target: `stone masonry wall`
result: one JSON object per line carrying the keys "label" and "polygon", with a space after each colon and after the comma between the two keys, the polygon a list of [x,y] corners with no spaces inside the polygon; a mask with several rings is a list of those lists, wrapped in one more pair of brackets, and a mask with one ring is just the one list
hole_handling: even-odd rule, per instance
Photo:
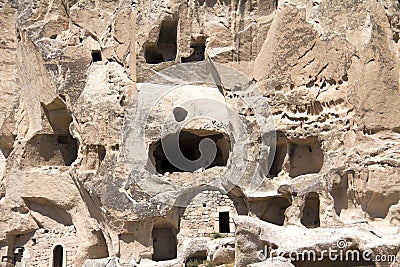
{"label": "stone masonry wall", "polygon": [[56,245],[61,245],[63,248],[63,255],[66,266],[72,266],[75,254],[76,255],[79,244],[75,228],[72,226],[66,226],[55,229],[39,229],[34,233],[27,234],[18,236],[15,241],[15,247],[22,247],[24,248],[21,261],[16,263],[16,266],[38,267],[52,266],[53,250]]}
{"label": "stone masonry wall", "polygon": [[194,197],[186,209],[181,219],[181,223],[180,236],[191,237],[209,237],[214,233],[219,233],[219,212],[229,212],[230,233],[223,233],[227,236],[234,236],[235,227],[234,229],[233,215],[234,216],[238,215],[237,209],[234,205],[233,201],[226,195],[221,194],[219,191],[204,191]]}

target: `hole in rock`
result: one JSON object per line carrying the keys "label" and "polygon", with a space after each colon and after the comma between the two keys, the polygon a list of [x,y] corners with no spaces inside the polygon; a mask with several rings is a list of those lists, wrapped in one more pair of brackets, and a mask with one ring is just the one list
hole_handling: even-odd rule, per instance
{"label": "hole in rock", "polygon": [[92,62],[97,62],[102,61],[102,56],[100,51],[98,50],[93,50],[92,53]]}
{"label": "hole in rock", "polygon": [[23,253],[24,249],[23,247],[19,247],[14,250],[14,264],[17,265],[17,263],[21,263],[23,257]]}
{"label": "hole in rock", "polygon": [[98,259],[105,258],[109,256],[107,244],[104,235],[101,230],[99,230],[93,232],[94,237],[97,241],[87,249],[87,254],[89,259]]}
{"label": "hole in rock", "polygon": [[229,220],[230,220],[229,216],[229,212],[227,211],[225,212],[219,212],[219,232],[222,233],[230,233],[230,224]]}
{"label": "hole in rock", "polygon": [[385,218],[387,215],[391,206],[397,204],[399,200],[398,192],[385,193],[387,194],[368,191],[363,194],[361,198],[361,207],[363,211],[367,213],[369,217],[374,218]]}
{"label": "hole in rock", "polygon": [[63,251],[63,247],[60,245],[58,245],[54,247],[53,252],[53,267],[63,267],[63,256],[64,252]]}
{"label": "hole in rock", "polygon": [[184,109],[180,107],[177,107],[173,109],[173,111],[174,117],[177,122],[181,122],[185,120],[187,116],[188,112]]}
{"label": "hole in rock", "polygon": [[303,174],[318,173],[322,167],[323,163],[324,156],[321,148],[321,144],[316,137],[311,137],[304,139],[296,139],[290,143],[290,148],[289,155],[290,165],[289,176],[293,178]]}
{"label": "hole in rock", "polygon": [[333,184],[331,192],[331,194],[334,200],[334,208],[337,215],[340,216],[341,211],[348,208],[348,197],[347,193],[348,189],[348,173],[347,173],[342,177],[341,178],[339,183],[337,183]]}
{"label": "hole in rock", "polygon": [[205,45],[206,41],[206,37],[202,36],[193,40],[192,41],[190,46],[193,50],[192,54],[188,57],[182,57],[181,59],[182,63],[198,61],[203,61],[205,58],[205,50],[206,46]]}
{"label": "hole in rock", "polygon": [[93,169],[91,170],[97,169],[97,168],[101,163],[104,159],[106,155],[106,148],[102,145],[95,145],[89,144],[91,145],[87,145],[85,151],[84,149],[85,156],[82,162],[82,166],[84,166],[88,169]]}
{"label": "hole in rock", "polygon": [[153,248],[154,252],[152,258],[155,261],[161,261],[175,259],[177,255],[177,243],[176,234],[172,226],[168,227],[167,225],[163,225],[159,226],[155,226],[152,231],[153,243]]}
{"label": "hole in rock", "polygon": [[320,211],[320,205],[319,196],[316,192],[312,192],[306,195],[304,207],[302,213],[301,223],[308,228],[315,228],[320,226],[320,219],[319,215]]}
{"label": "hole in rock", "polygon": [[400,39],[399,32],[395,32],[393,35],[393,40],[396,42],[394,43],[398,43],[399,39]]}
{"label": "hole in rock", "polygon": [[100,161],[103,161],[106,155],[106,150],[104,146],[102,145],[97,145],[97,151],[98,157]]}
{"label": "hole in rock", "polygon": [[[50,228],[55,224],[53,223],[61,224],[65,226],[68,226],[73,224],[71,216],[65,209],[59,207],[48,200],[44,198],[23,197],[23,199],[29,209],[36,218],[37,222],[41,224],[41,227]],[[41,218],[36,216],[35,213],[39,213],[42,217]]]}
{"label": "hole in rock", "polygon": [[8,144],[4,145],[3,145],[1,141],[2,141],[0,136],[0,152],[3,154],[4,158],[8,158],[11,153],[13,148],[7,145]]}
{"label": "hole in rock", "polygon": [[78,145],[77,140],[73,138],[69,131],[69,126],[72,121],[72,118],[62,98],[58,97],[49,104],[47,105],[42,103],[43,117],[42,116],[43,128],[43,133],[37,134],[28,141],[24,153],[22,163],[29,166],[69,166],[77,159]]}
{"label": "hole in rock", "polygon": [[56,134],[69,134],[69,126],[72,121],[72,117],[69,112],[64,101],[63,102],[62,97],[56,97],[49,105],[42,104],[42,109],[45,116],[43,119],[48,125],[51,131]]}
{"label": "hole in rock", "polygon": [[230,140],[225,134],[206,131],[202,131],[198,134],[187,131],[181,131],[178,138],[175,134],[167,136],[162,141],[166,143],[173,144],[179,139],[179,150],[173,151],[168,152],[169,157],[173,157],[177,155],[177,151],[180,151],[183,156],[188,160],[193,161],[199,159],[201,155],[199,149],[199,145],[201,141],[207,138],[212,140],[216,144],[217,152],[215,158],[211,163],[206,161],[193,164],[185,165],[185,169],[183,170],[173,165],[166,156],[161,141],[158,141],[150,146],[149,153],[150,158],[158,173],[163,174],[167,172],[171,173],[176,172],[182,172],[189,171],[191,172],[203,167],[207,169],[217,166],[226,166],[229,157],[230,149]]}
{"label": "hole in rock", "polygon": [[178,20],[174,19],[168,19],[163,21],[161,27],[158,41],[157,45],[159,50],[163,55],[164,62],[165,61],[170,61],[175,60],[177,47],[177,30]]}
{"label": "hole in rock", "polygon": [[70,136],[66,135],[42,134],[38,134],[31,138],[28,142],[25,149],[24,156],[24,164],[32,166],[69,166],[75,161],[77,157],[78,145],[76,140]]}
{"label": "hole in rock", "polygon": [[174,61],[176,57],[177,49],[177,32],[178,20],[174,19],[166,19],[162,21],[160,30],[159,35],[158,41],[156,45],[152,44],[147,44],[145,48],[145,57],[146,63],[151,64],[156,64],[167,61]]}
{"label": "hole in rock", "polygon": [[111,148],[113,151],[118,151],[119,149],[119,144],[114,144],[116,145],[112,145]]}
{"label": "hole in rock", "polygon": [[285,220],[285,213],[286,209],[291,205],[288,199],[284,197],[273,197],[265,199],[250,202],[250,207],[257,217],[264,221],[278,225],[283,225]]}
{"label": "hole in rock", "polygon": [[157,46],[153,45],[147,45],[145,51],[145,55],[146,63],[151,64],[158,64],[162,62],[163,62],[163,55],[157,51]]}
{"label": "hole in rock", "polygon": [[277,132],[276,135],[277,136],[276,147],[274,156],[271,167],[269,171],[269,176],[274,177],[278,176],[282,169],[287,152],[287,140],[285,136],[282,132]]}

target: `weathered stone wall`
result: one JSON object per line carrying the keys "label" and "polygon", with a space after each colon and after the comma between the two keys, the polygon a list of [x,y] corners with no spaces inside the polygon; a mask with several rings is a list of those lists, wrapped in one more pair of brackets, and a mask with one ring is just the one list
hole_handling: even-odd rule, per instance
{"label": "weathered stone wall", "polygon": [[[79,239],[76,235],[76,232],[73,226],[66,226],[68,227],[57,228],[48,230],[40,229],[32,233],[20,235],[16,236],[14,243],[14,248],[23,248],[23,251],[18,259],[16,266],[30,266],[34,267],[45,266],[52,266],[53,262],[53,250],[56,245],[60,245],[63,247],[64,261],[67,267],[73,265],[74,258],[78,250],[79,244]],[[15,249],[13,255],[17,254]]]}
{"label": "weathered stone wall", "polygon": [[[235,203],[230,199],[228,195],[221,194],[219,191],[202,191],[193,198],[185,209],[181,218],[180,231],[179,238],[206,237],[213,237],[213,234],[220,233],[219,218],[219,212],[229,212],[229,223],[230,229],[229,233],[221,234],[228,236],[234,236],[235,229],[234,222],[234,217],[240,214],[246,213],[246,207],[243,206],[241,202]],[[239,204],[236,207],[235,204]]]}
{"label": "weathered stone wall", "polygon": [[[399,1],[259,0],[236,1],[222,0],[105,1],[95,0],[19,0],[0,2],[0,257],[5,257],[0,266],[11,267],[16,247],[24,247],[26,266],[49,266],[52,246],[63,243],[66,250],[66,266],[79,266],[109,262],[147,266],[181,266],[191,257],[205,257],[217,264],[224,263],[246,266],[260,261],[256,252],[266,247],[297,251],[312,248],[320,251],[343,239],[358,250],[372,250],[374,256],[387,251],[392,254],[399,254],[400,167],[400,42]],[[220,103],[225,108],[218,110],[223,122],[204,119],[188,123],[181,121],[187,131],[201,138],[220,134],[224,142],[223,164],[191,171],[157,171],[153,148],[165,137],[161,130],[166,117],[188,100],[200,96]],[[153,229],[161,229],[163,239],[175,239],[167,256],[177,258],[165,261],[153,262],[155,244],[153,238]],[[214,189],[206,187],[198,194],[188,194],[188,208],[181,207],[182,199],[171,202],[184,186],[195,185],[199,188],[211,182]],[[219,230],[219,211],[229,211],[230,229],[225,238],[212,239],[210,235]],[[236,126],[234,116],[249,133],[249,142],[238,152],[242,135],[232,139],[229,131]],[[241,98],[252,96],[251,85],[257,87],[259,94],[253,102],[264,108],[260,114]],[[180,87],[153,107],[150,103],[154,97],[174,86]],[[269,117],[274,126],[267,129],[257,124],[259,117]],[[143,124],[130,125],[134,118],[143,116],[154,110]],[[277,149],[272,153],[271,143],[263,143],[265,137],[276,139]],[[195,110],[212,109],[208,102],[191,106]],[[128,134],[137,136],[132,147],[125,142]],[[240,181],[229,182],[242,174]],[[208,64],[211,60],[216,63],[213,69]],[[225,172],[230,176],[217,180]],[[192,81],[181,88],[179,83]],[[273,127],[277,136],[269,135]],[[248,188],[255,181],[257,188]],[[308,263],[292,262],[297,266]]]}

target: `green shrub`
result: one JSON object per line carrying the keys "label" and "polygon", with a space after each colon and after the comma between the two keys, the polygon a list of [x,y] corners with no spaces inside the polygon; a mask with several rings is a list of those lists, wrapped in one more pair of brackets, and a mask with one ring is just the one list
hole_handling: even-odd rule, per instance
{"label": "green shrub", "polygon": [[215,232],[210,235],[210,236],[212,239],[216,239],[224,237],[221,233],[217,232]]}
{"label": "green shrub", "polygon": [[201,264],[202,264],[206,261],[205,259],[197,258],[192,258],[188,259],[186,263],[186,267],[197,267]]}

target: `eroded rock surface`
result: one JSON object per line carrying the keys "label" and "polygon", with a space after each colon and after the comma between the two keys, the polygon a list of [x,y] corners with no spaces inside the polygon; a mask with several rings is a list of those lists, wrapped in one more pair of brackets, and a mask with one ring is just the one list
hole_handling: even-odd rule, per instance
{"label": "eroded rock surface", "polygon": [[[399,1],[257,0],[172,0],[154,1],[46,0],[30,1],[19,0],[0,2],[0,266],[185,266],[207,264],[231,266],[325,266],[372,265],[367,261],[331,262],[320,252],[346,242],[343,251],[371,252],[371,258],[381,255],[400,255],[400,140],[400,5]],[[169,141],[178,143],[189,165],[177,165],[164,149]],[[313,249],[322,261],[290,260],[290,252],[300,252]],[[376,266],[397,266],[395,262],[376,262]],[[211,151],[216,154],[212,159],[204,157]]]}

